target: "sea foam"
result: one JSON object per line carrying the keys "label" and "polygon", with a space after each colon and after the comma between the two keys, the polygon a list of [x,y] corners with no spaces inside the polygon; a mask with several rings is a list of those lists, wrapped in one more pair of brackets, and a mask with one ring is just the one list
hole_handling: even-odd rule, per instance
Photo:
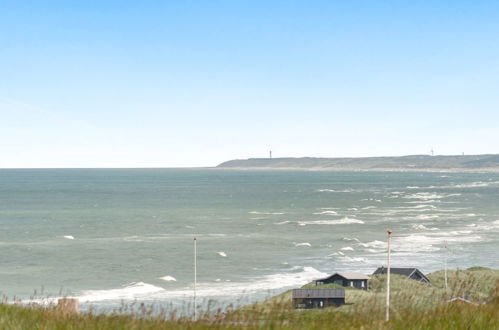
{"label": "sea foam", "polygon": [[338,220],[325,220],[305,221],[300,221],[299,224],[302,225],[332,225],[353,224],[364,224],[364,221],[358,219],[354,219],[345,217],[345,218]]}
{"label": "sea foam", "polygon": [[311,244],[307,242],[302,242],[304,243],[292,243],[297,247],[311,247]]}
{"label": "sea foam", "polygon": [[160,277],[161,280],[169,282],[173,281],[177,281],[176,278],[175,278],[171,276],[167,275],[167,276]]}

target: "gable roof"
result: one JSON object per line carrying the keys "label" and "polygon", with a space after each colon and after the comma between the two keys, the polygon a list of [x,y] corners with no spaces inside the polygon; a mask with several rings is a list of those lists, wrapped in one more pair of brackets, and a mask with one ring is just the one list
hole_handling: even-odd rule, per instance
{"label": "gable roof", "polygon": [[[408,276],[412,275],[417,269],[418,268],[395,268],[391,267],[390,269],[390,273],[393,274]],[[374,275],[383,274],[387,274],[387,268],[383,267],[379,267],[373,274]]]}
{"label": "gable roof", "polygon": [[[426,276],[426,275],[416,268],[390,268],[390,273],[392,274],[401,275],[405,276],[410,277],[415,273],[416,273],[422,277],[425,281],[430,282],[430,281]],[[383,267],[379,267],[373,274],[374,275],[386,274],[387,272],[387,268]]]}
{"label": "gable roof", "polygon": [[338,275],[348,280],[367,280],[369,279],[367,275],[361,273],[353,272],[337,272],[325,278],[319,280],[319,281],[322,280],[330,279],[332,277],[336,275]]}

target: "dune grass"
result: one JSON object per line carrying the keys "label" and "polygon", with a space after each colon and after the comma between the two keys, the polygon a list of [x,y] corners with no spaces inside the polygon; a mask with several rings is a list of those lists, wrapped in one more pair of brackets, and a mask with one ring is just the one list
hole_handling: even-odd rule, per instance
{"label": "dune grass", "polygon": [[[177,317],[173,314],[157,315],[148,314],[145,308],[143,315],[96,315],[87,313],[75,314],[64,314],[54,308],[31,307],[0,304],[0,329],[209,329],[232,329],[236,328],[255,329],[324,329],[331,328],[354,329],[499,329],[499,271],[482,268],[474,268],[466,270],[449,272],[449,288],[445,291],[442,271],[429,274],[432,284],[424,284],[398,276],[393,276],[391,322],[384,323],[384,276],[371,278],[369,291],[346,289],[346,305],[338,308],[329,308],[321,310],[293,310],[291,303],[291,291],[286,292],[262,302],[224,313],[213,313],[202,315],[195,321],[187,318]],[[448,298],[462,295],[478,304],[454,303],[447,303]]]}

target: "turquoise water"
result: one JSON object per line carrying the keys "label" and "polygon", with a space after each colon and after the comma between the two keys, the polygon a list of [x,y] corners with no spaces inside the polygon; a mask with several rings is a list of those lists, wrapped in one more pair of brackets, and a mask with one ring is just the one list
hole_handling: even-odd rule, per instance
{"label": "turquoise water", "polygon": [[385,229],[394,229],[394,266],[416,266],[427,272],[443,268],[445,241],[449,247],[449,266],[462,268],[477,265],[499,268],[499,174],[327,172],[281,171],[244,171],[209,169],[70,169],[66,170],[0,170],[0,291],[7,296],[30,300],[37,289],[37,296],[55,296],[66,295],[79,297],[82,304],[107,309],[132,301],[162,304],[191,302],[193,277],[193,238],[198,237],[198,298],[231,302],[244,296],[247,301],[257,300],[338,270],[346,270],[370,273],[385,263]]}

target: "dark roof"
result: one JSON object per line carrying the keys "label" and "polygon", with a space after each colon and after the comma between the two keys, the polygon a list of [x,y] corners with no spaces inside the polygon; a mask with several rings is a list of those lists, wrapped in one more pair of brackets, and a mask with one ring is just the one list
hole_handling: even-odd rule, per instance
{"label": "dark roof", "polygon": [[[393,274],[409,276],[414,273],[417,269],[418,268],[393,268],[393,266],[390,270],[391,274]],[[387,273],[387,268],[383,267],[381,267],[377,269],[376,270],[372,275],[385,274]]]}
{"label": "dark roof", "polygon": [[351,272],[337,272],[325,278],[317,280],[318,281],[330,279],[332,277],[336,275],[338,275],[348,280],[367,280],[369,279],[368,276],[361,273]]}
{"label": "dark roof", "polygon": [[[423,272],[416,268],[395,268],[391,267],[390,269],[390,273],[392,274],[401,275],[405,276],[410,277],[415,273],[417,273],[422,277],[428,282],[430,282],[430,281]],[[374,275],[386,274],[387,272],[387,268],[383,267],[379,267],[373,274]]]}
{"label": "dark roof", "polygon": [[296,298],[344,298],[345,296],[345,290],[343,289],[293,289],[292,294],[293,299]]}

